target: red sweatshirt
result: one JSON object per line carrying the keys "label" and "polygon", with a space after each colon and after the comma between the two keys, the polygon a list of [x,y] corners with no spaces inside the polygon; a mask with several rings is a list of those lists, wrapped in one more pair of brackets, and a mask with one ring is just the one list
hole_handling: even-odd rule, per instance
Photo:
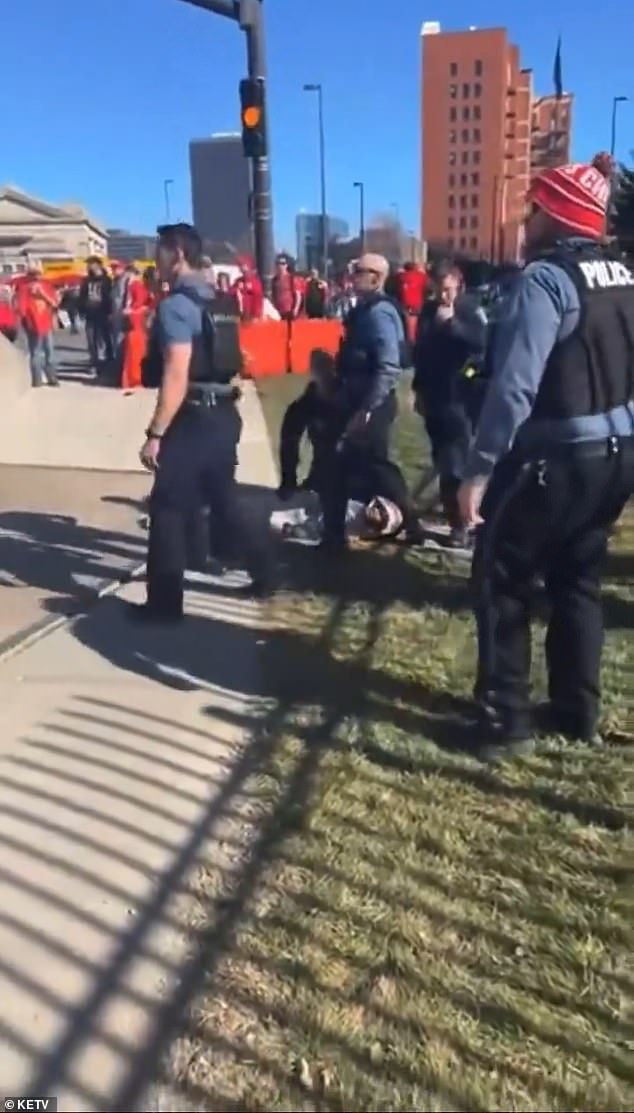
{"label": "red sweatshirt", "polygon": [[425,271],[418,269],[402,271],[398,277],[399,300],[406,312],[418,314],[422,308],[428,281],[428,277]]}

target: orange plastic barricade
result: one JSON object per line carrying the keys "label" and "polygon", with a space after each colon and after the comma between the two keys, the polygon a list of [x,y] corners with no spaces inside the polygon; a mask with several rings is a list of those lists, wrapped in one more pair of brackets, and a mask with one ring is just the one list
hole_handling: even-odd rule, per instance
{"label": "orange plastic barricade", "polygon": [[288,322],[283,321],[255,321],[240,325],[240,344],[244,362],[242,377],[247,379],[284,374],[288,371],[289,351]]}
{"label": "orange plastic barricade", "polygon": [[291,371],[296,374],[305,374],[309,371],[311,353],[316,349],[326,352],[335,357],[338,352],[342,334],[342,324],[339,320],[307,319],[300,319],[293,321],[291,333],[291,356],[290,363]]}

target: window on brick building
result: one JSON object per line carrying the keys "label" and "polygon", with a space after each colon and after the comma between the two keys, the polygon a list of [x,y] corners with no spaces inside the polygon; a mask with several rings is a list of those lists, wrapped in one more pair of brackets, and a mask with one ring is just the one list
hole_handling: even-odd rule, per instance
{"label": "window on brick building", "polygon": [[481,77],[483,73],[483,64],[482,60],[476,59],[474,65],[474,71],[476,76]]}
{"label": "window on brick building", "polygon": [[464,216],[460,216],[459,226],[461,230],[465,230],[467,226],[467,218]]}
{"label": "window on brick building", "polygon": [[448,226],[449,230],[453,230],[455,226],[455,221],[454,217],[449,217],[448,220]]}
{"label": "window on brick building", "polygon": [[451,62],[450,65],[450,76],[454,77],[457,76],[458,70],[458,66],[456,62]]}
{"label": "window on brick building", "polygon": [[481,109],[479,105],[475,105],[473,109],[473,119],[480,122],[481,116]]}
{"label": "window on brick building", "polygon": [[449,165],[454,166],[456,163],[456,152],[454,151],[450,151],[449,154]]}
{"label": "window on brick building", "polygon": [[451,99],[456,99],[458,92],[458,88],[457,84],[452,83],[449,87],[449,95]]}
{"label": "window on brick building", "polygon": [[480,177],[479,172],[475,172],[471,174],[471,182],[472,186],[478,186],[480,183]]}
{"label": "window on brick building", "polygon": [[478,217],[475,215],[470,217],[470,226],[472,230],[474,230],[478,228]]}
{"label": "window on brick building", "polygon": [[465,82],[462,86],[462,95],[465,99],[470,97],[470,84]]}
{"label": "window on brick building", "polygon": [[478,149],[473,152],[473,161],[475,165],[479,165],[481,160],[481,153]]}
{"label": "window on brick building", "polygon": [[462,209],[466,209],[467,207],[467,199],[466,195],[461,195],[460,198],[460,208]]}
{"label": "window on brick building", "polygon": [[469,161],[469,152],[467,151],[463,151],[461,157],[461,162],[463,166],[468,165]]}
{"label": "window on brick building", "polygon": [[461,250],[463,250],[463,251],[467,249],[467,239],[464,235],[460,239],[460,243],[459,245]]}
{"label": "window on brick building", "polygon": [[473,128],[473,141],[478,144],[481,140],[481,132],[479,128],[475,128],[474,130]]}
{"label": "window on brick building", "polygon": [[462,142],[464,143],[468,143],[469,141],[469,130],[467,129],[463,129],[461,134]]}
{"label": "window on brick building", "polygon": [[454,208],[455,206],[455,196],[451,193],[448,198],[448,202],[449,208]]}
{"label": "window on brick building", "polygon": [[462,173],[460,177],[460,185],[464,188],[467,184],[467,175],[466,173]]}
{"label": "window on brick building", "polygon": [[450,130],[449,133],[449,143],[451,144],[455,144],[457,140],[457,132],[454,130]]}
{"label": "window on brick building", "polygon": [[477,250],[478,246],[478,242],[477,237],[471,237],[470,242],[470,246],[472,250]]}
{"label": "window on brick building", "polygon": [[462,112],[462,117],[463,121],[468,121],[470,118],[470,110],[469,106],[464,106]]}
{"label": "window on brick building", "polygon": [[456,122],[457,118],[457,110],[455,106],[450,107],[450,122]]}
{"label": "window on brick building", "polygon": [[475,98],[479,98],[482,93],[482,86],[480,82],[474,83],[473,94]]}
{"label": "window on brick building", "polygon": [[471,199],[471,205],[473,208],[477,208],[479,204],[479,195],[477,194],[472,194]]}

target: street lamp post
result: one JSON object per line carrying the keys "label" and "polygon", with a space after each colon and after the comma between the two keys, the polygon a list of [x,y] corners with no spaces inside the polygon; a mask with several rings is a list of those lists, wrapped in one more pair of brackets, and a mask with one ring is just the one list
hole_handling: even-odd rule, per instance
{"label": "street lamp post", "polygon": [[325,138],[323,108],[323,91],[321,83],[310,83],[304,85],[304,92],[317,93],[318,105],[319,145],[320,159],[321,222],[321,237],[322,273],[324,278],[328,278],[328,224],[326,190]]}
{"label": "street lamp post", "polygon": [[611,140],[610,153],[612,157],[614,157],[616,148],[617,128],[617,119],[618,105],[628,100],[628,96],[623,95],[613,97],[612,106],[611,129]]}
{"label": "street lamp post", "polygon": [[[267,69],[266,62],[264,20],[262,10],[262,0],[180,0],[190,5],[230,19],[238,24],[245,34],[247,43],[248,72],[249,78],[262,80],[266,94]],[[253,183],[253,217],[256,264],[266,294],[270,296],[275,256],[274,246],[271,178],[268,154],[252,159]],[[266,107],[264,113],[264,126],[266,127]]]}
{"label": "street lamp post", "polygon": [[359,193],[359,229],[360,247],[362,254],[365,250],[365,189],[363,181],[355,181],[353,184],[353,188],[357,189]]}
{"label": "street lamp post", "polygon": [[171,220],[170,190],[174,183],[174,179],[164,179],[165,214],[166,222],[168,225]]}

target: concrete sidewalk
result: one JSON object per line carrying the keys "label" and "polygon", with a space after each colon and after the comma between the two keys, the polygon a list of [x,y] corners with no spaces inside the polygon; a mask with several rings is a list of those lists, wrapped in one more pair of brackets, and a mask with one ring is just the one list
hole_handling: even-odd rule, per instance
{"label": "concrete sidewalk", "polygon": [[[0,464],[125,473],[143,473],[138,456],[144,432],[153,411],[154,391],[140,391],[129,396],[116,389],[81,382],[65,381],[58,390],[29,390],[4,409],[0,408]],[[254,482],[256,460],[258,474],[262,464],[260,446],[266,441],[266,465],[258,480],[263,486],[274,483],[275,476],[260,404],[252,382],[242,383],[243,395],[240,408],[245,422],[238,477],[241,482]]]}
{"label": "concrete sidewalk", "polygon": [[[248,787],[257,754],[250,742],[267,704],[259,662],[266,637],[258,604],[224,596],[200,586],[188,595],[188,619],[181,628],[145,629],[129,624],[124,603],[143,598],[144,585],[134,582],[0,663],[0,704],[4,713],[0,750],[0,1093],[57,1096],[60,1113],[131,1109],[152,1075],[173,996],[182,993],[184,963],[192,943],[188,928],[191,889],[201,867],[228,875],[240,867],[257,812]],[[267,514],[265,486],[274,482],[275,471],[258,397],[248,383],[242,408],[245,426],[240,465],[241,480],[260,490],[245,493]],[[59,575],[66,581],[65,560],[84,559],[92,543],[89,524],[77,521],[73,542],[57,553]],[[62,390],[36,393],[53,407],[71,397]],[[77,426],[74,444],[94,445]],[[110,472],[103,494],[111,495],[115,472]],[[127,401],[116,396],[111,413]],[[97,390],[76,386],[97,400]],[[23,551],[33,561],[28,536]],[[138,449],[138,424],[134,423],[134,447]],[[34,566],[43,570],[46,550]],[[72,405],[64,420],[76,421]],[[58,434],[56,460],[64,447]]]}
{"label": "concrete sidewalk", "polygon": [[[153,1055],[158,1009],[178,987],[187,945],[187,893],[202,865],[229,870],[238,863],[248,843],[248,816],[252,810],[247,781],[253,758],[243,749],[265,705],[258,665],[261,620],[257,605],[199,592],[190,597],[190,616],[183,628],[144,630],[129,626],[121,598],[105,599],[91,612],[0,665],[0,699],[3,711],[0,775],[0,1001],[0,1082],[5,1094],[57,1095],[62,1113],[130,1108],[130,1095]],[[123,598],[141,598],[142,586],[134,583],[122,591]]]}
{"label": "concrete sidewalk", "polygon": [[[108,389],[69,383],[57,391],[33,391],[9,409],[15,421],[9,437],[0,417],[0,458],[20,457],[21,463],[0,463],[0,648],[17,633],[45,619],[51,607],[65,600],[70,608],[89,600],[109,583],[127,574],[144,560],[147,537],[140,524],[146,513],[143,503],[151,487],[151,476],[138,464],[138,452],[152,403],[146,394],[130,399]],[[276,474],[259,400],[252,383],[245,383],[242,401],[243,435],[239,450],[238,480],[247,485],[275,486]],[[46,441],[31,426],[26,430],[19,413],[27,413],[47,427]]]}

